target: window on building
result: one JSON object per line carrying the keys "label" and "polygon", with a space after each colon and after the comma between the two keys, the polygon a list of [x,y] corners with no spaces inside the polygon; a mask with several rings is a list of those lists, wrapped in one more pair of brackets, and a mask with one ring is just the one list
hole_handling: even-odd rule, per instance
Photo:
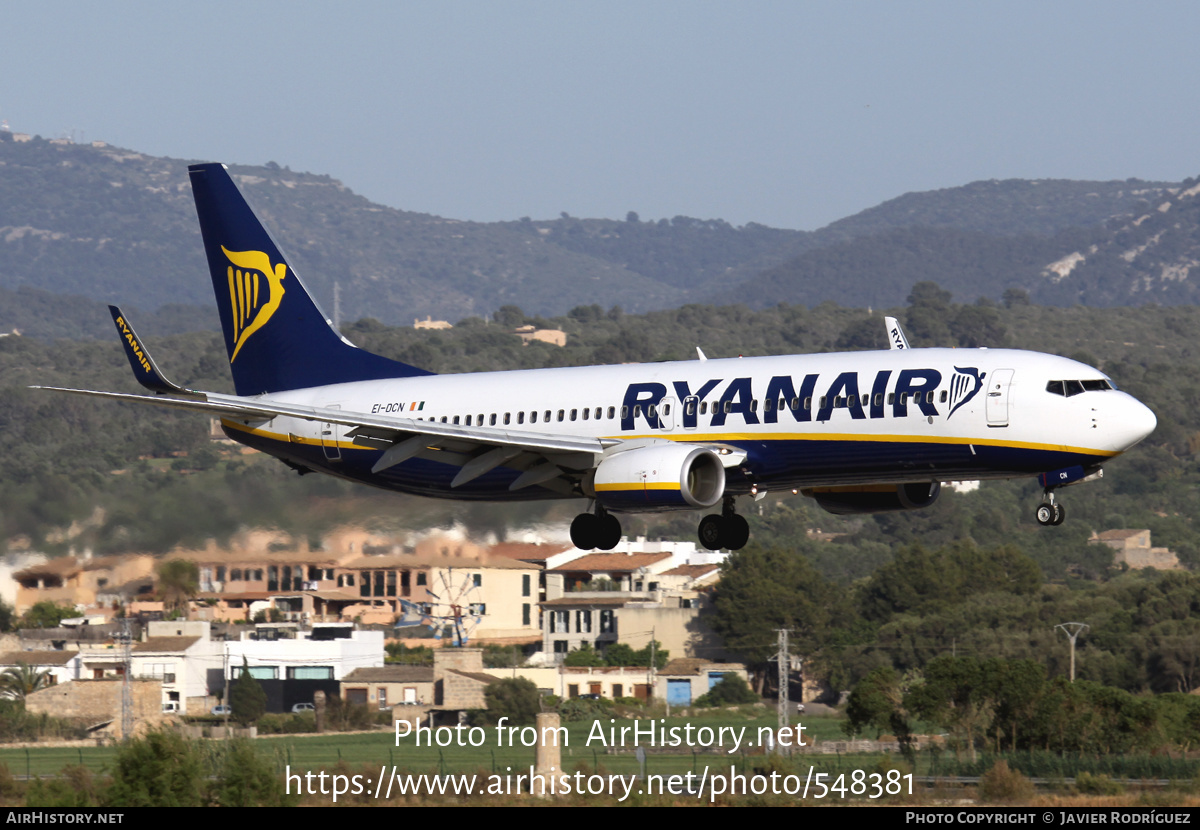
{"label": "window on building", "polygon": [[527,626],[531,625],[531,605],[528,603],[522,603],[522,625]]}
{"label": "window on building", "polygon": [[615,613],[612,609],[600,610],[599,619],[599,633],[604,634],[615,633]]}
{"label": "window on building", "polygon": [[590,610],[577,610],[576,627],[577,633],[591,633],[592,627],[592,614]]}
{"label": "window on building", "polygon": [[475,587],[482,587],[482,574],[477,573],[473,575],[473,583]]}
{"label": "window on building", "polygon": [[288,680],[334,680],[334,670],[332,666],[293,666],[286,669],[286,675]]}
{"label": "window on building", "polygon": [[531,575],[525,573],[522,577],[522,596],[527,597],[531,596]]}

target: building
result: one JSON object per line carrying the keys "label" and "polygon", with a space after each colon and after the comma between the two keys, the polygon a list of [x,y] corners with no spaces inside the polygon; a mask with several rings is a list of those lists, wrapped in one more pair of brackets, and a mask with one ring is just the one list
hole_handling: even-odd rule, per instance
{"label": "building", "polygon": [[1151,531],[1147,529],[1117,529],[1092,534],[1089,543],[1106,545],[1114,550],[1114,564],[1126,566],[1131,569],[1150,568],[1162,570],[1182,570],[1181,565],[1176,554],[1164,547],[1151,547]]}
{"label": "building", "polygon": [[147,555],[128,555],[96,558],[58,557],[16,572],[12,575],[18,586],[15,609],[18,614],[24,614],[38,602],[46,601],[83,608],[121,604],[145,593],[152,583],[155,559]]}

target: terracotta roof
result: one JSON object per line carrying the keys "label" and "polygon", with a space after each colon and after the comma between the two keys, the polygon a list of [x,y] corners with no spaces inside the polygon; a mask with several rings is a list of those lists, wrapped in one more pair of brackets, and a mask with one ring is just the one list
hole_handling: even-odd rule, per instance
{"label": "terracotta roof", "polygon": [[0,654],[0,665],[7,666],[22,664],[37,666],[63,666],[79,653],[75,651],[53,651],[17,651]]}
{"label": "terracotta roof", "polygon": [[197,636],[159,636],[150,637],[145,641],[133,644],[132,651],[137,652],[182,652],[203,638]]}
{"label": "terracotta roof", "polygon": [[346,556],[332,554],[326,551],[295,551],[285,550],[275,551],[217,550],[215,551],[176,551],[165,556],[164,560],[185,560],[194,562],[200,565],[224,565],[243,568],[269,564],[311,565],[323,568],[336,568]]}
{"label": "terracotta roof", "polygon": [[399,665],[387,665],[382,667],[369,667],[356,669],[342,679],[342,683],[353,682],[395,683],[404,682],[433,682],[434,678],[433,668],[425,666]]}
{"label": "terracotta roof", "polygon": [[658,670],[660,675],[666,674],[698,676],[707,672],[709,666],[714,664],[712,660],[703,660],[699,657],[677,657]]}
{"label": "terracotta roof", "polygon": [[673,554],[664,552],[635,554],[614,553],[588,554],[549,571],[551,573],[565,573],[585,571],[614,573],[632,572],[670,558]]}
{"label": "terracotta roof", "polygon": [[715,564],[707,565],[682,565],[672,569],[663,572],[658,576],[685,576],[693,579],[719,571],[719,565]]}
{"label": "terracotta roof", "polygon": [[488,548],[490,554],[523,561],[544,563],[549,557],[571,550],[574,545],[564,544],[501,543]]}
{"label": "terracotta roof", "polygon": [[470,672],[452,669],[445,669],[445,673],[451,673],[487,684],[493,684],[501,681],[501,678],[484,673]]}

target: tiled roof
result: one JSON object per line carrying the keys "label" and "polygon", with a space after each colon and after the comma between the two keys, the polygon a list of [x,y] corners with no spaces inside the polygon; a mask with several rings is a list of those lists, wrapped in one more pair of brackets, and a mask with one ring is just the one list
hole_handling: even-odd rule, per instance
{"label": "tiled roof", "polygon": [[17,651],[0,654],[0,666],[11,666],[22,664],[37,666],[63,666],[79,653],[75,651],[52,651]]}
{"label": "tiled roof", "polygon": [[182,652],[203,638],[197,636],[159,636],[149,638],[142,642],[134,643],[132,650],[136,652]]}
{"label": "tiled roof", "polygon": [[672,553],[658,553],[627,554],[619,553],[602,553],[586,555],[551,570],[550,573],[569,573],[582,571],[616,573],[632,572],[670,558]]}
{"label": "tiled roof", "polygon": [[423,666],[400,665],[388,665],[381,667],[369,667],[356,669],[342,679],[342,683],[353,682],[384,683],[417,682],[425,682],[432,683],[434,679],[433,667]]}

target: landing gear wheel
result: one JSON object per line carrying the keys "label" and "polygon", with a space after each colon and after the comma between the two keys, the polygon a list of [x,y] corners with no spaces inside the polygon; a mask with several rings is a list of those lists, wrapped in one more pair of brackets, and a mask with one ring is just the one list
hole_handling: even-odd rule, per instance
{"label": "landing gear wheel", "polygon": [[741,550],[749,540],[750,532],[747,520],[743,516],[735,514],[724,518],[723,539],[724,547],[732,551]]}
{"label": "landing gear wheel", "polygon": [[580,550],[591,550],[597,547],[602,534],[602,526],[601,519],[592,513],[581,513],[576,516],[570,527],[570,535],[572,543]]}
{"label": "landing gear wheel", "polygon": [[699,540],[706,549],[715,551],[721,549],[723,545],[724,529],[725,522],[720,515],[712,514],[703,518],[699,524],[698,531]]}
{"label": "landing gear wheel", "polygon": [[602,550],[611,550],[619,544],[622,534],[621,524],[615,516],[607,513],[598,518],[598,524],[596,540],[596,547]]}
{"label": "landing gear wheel", "polygon": [[1054,516],[1051,521],[1051,526],[1057,526],[1062,524],[1065,519],[1065,509],[1063,505],[1057,503],[1053,505]]}
{"label": "landing gear wheel", "polygon": [[1056,513],[1056,505],[1048,503],[1043,503],[1038,506],[1036,513],[1036,518],[1039,524],[1043,526],[1049,526],[1053,524]]}

